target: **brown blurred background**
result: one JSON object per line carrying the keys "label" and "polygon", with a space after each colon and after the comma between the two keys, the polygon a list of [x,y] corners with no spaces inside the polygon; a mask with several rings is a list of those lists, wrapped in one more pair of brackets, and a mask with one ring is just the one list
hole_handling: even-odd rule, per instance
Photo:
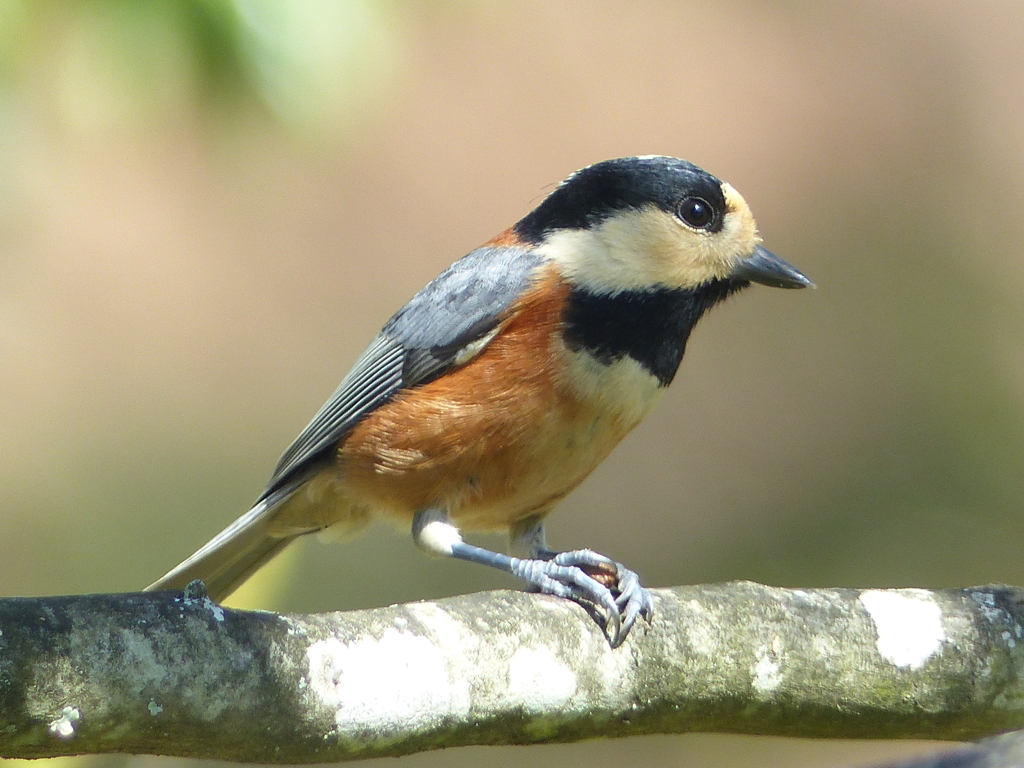
{"label": "brown blurred background", "polygon": [[[163,573],[248,507],[285,449],[389,315],[448,263],[518,219],[571,170],[608,157],[656,152],[686,157],[735,185],[754,208],[767,246],[808,273],[820,288],[798,293],[756,288],[712,313],[696,331],[676,382],[660,407],[551,518],[550,539],[557,547],[591,546],[631,565],[651,587],[742,578],[782,585],[945,587],[991,582],[1024,583],[1024,304],[1024,182],[1024,10],[1017,1],[963,3],[941,0],[814,2],[423,2],[220,0],[86,0],[76,3],[5,0],[0,18],[0,595],[136,590]],[[346,609],[516,585],[497,573],[422,557],[405,533],[378,527],[354,544],[300,543],[235,599],[237,604],[292,611]],[[524,749],[467,749],[402,759],[409,767],[554,761],[563,766],[854,766],[935,745],[816,742],[685,735]],[[120,767],[128,757],[81,760]]]}

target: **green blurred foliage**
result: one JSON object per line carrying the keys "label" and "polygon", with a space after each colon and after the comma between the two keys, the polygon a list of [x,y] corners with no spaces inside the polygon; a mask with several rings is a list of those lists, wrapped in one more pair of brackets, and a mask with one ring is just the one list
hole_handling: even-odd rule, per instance
{"label": "green blurred foliage", "polygon": [[57,93],[56,105],[66,119],[83,126],[110,125],[136,121],[151,122],[183,110],[220,118],[248,106],[261,105],[293,130],[313,136],[343,128],[370,102],[380,97],[383,83],[395,73],[396,43],[391,4],[372,0],[294,0],[84,0],[68,3],[52,0],[12,0],[0,5],[0,73],[9,91],[19,91],[37,84],[33,67],[49,68]]}

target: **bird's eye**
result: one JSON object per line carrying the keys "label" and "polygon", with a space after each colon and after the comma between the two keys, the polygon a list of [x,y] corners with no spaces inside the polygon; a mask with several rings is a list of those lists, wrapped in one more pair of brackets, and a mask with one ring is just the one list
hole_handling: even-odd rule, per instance
{"label": "bird's eye", "polygon": [[678,215],[685,223],[694,228],[700,229],[708,227],[714,221],[714,213],[710,204],[706,201],[700,198],[692,197],[688,197],[681,202],[678,208]]}

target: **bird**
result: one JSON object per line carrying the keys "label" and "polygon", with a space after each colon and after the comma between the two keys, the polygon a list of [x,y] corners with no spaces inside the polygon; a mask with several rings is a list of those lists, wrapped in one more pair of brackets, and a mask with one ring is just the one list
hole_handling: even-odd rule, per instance
{"label": "bird", "polygon": [[[426,552],[501,569],[524,581],[530,590],[567,599],[584,607],[600,626],[612,648],[620,646],[638,618],[652,620],[654,600],[632,569],[590,549],[555,551],[547,546],[544,526],[546,515],[590,474],[657,403],[677,372],[692,328],[710,308],[753,283],[784,289],[813,286],[804,274],[765,248],[748,204],[732,186],[690,162],[669,156],[647,155],[605,160],[573,172],[521,220],[449,266],[388,320],[335,391],[283,455],[252,508],[146,590],[180,589],[201,578],[210,597],[219,602],[296,537],[320,531],[351,538],[378,517],[409,527],[415,543]],[[462,531],[507,531],[513,556],[466,543]]]}

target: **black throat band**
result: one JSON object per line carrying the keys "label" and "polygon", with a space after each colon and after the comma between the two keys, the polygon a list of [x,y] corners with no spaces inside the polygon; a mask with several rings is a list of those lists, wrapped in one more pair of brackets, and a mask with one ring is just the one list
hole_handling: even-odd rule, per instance
{"label": "black throat band", "polygon": [[674,377],[684,353],[688,336],[702,315],[711,307],[733,293],[748,285],[747,281],[716,280],[693,289],[676,289],[662,288],[645,291],[628,291],[607,295],[574,288],[570,294],[563,320],[563,333],[567,346],[574,351],[584,350],[603,363],[611,364],[628,355],[658,379],[660,386],[668,386]]}

